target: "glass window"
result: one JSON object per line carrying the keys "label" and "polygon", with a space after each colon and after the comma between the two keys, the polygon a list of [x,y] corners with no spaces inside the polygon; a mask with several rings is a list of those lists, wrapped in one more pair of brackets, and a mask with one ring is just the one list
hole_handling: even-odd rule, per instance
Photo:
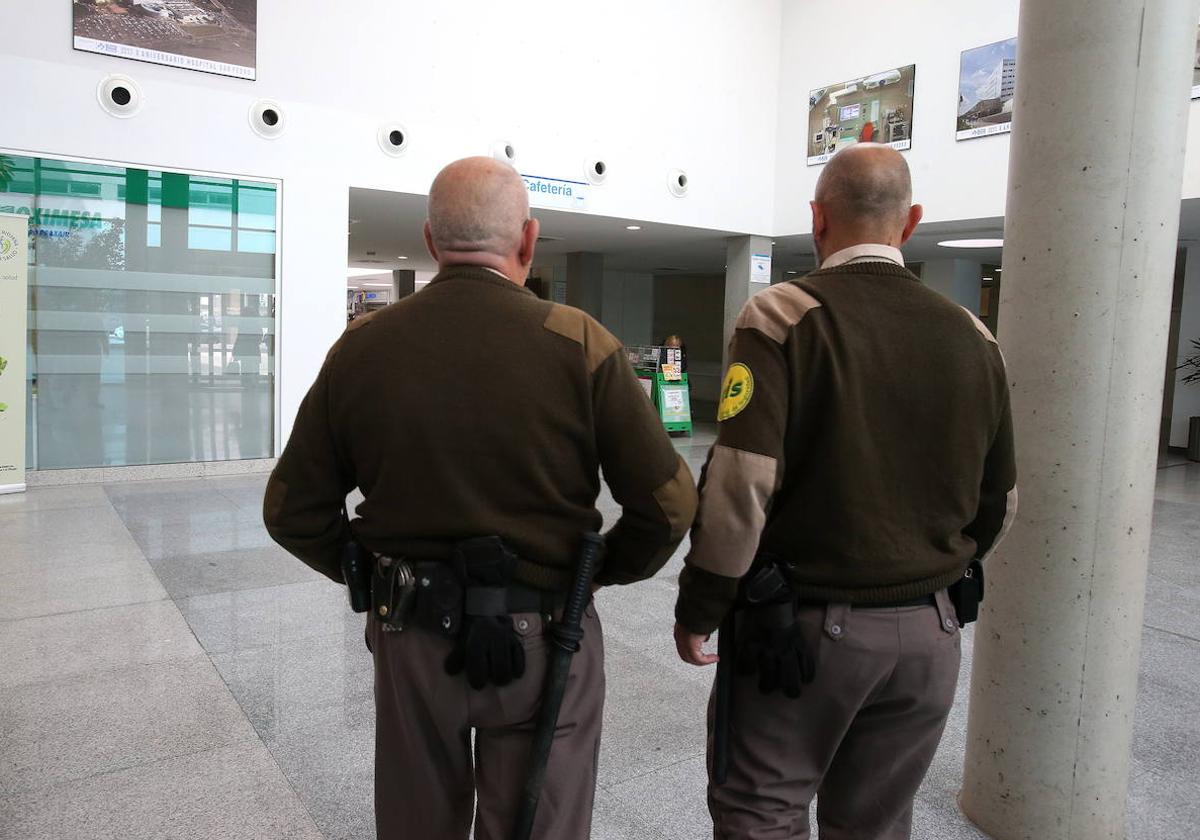
{"label": "glass window", "polygon": [[0,210],[30,215],[29,370],[30,374],[29,463],[34,470],[272,457],[274,450],[277,190],[275,184],[27,157],[0,156]]}

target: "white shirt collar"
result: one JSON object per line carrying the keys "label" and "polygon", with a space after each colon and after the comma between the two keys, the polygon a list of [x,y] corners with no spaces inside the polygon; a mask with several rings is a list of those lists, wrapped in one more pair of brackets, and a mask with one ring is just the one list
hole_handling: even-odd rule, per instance
{"label": "white shirt collar", "polygon": [[822,262],[820,268],[825,269],[860,262],[890,262],[902,267],[905,265],[902,253],[899,249],[886,245],[875,243],[864,243],[843,249],[831,255]]}
{"label": "white shirt collar", "polygon": [[484,266],[480,266],[483,270],[491,272],[497,276],[502,278],[511,282],[511,278],[499,271],[495,269],[488,267]]}

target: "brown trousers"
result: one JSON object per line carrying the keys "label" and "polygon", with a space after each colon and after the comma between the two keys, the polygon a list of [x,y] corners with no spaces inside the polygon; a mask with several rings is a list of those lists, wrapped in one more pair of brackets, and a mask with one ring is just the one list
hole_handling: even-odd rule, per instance
{"label": "brown trousers", "polygon": [[[736,676],[732,703],[727,783],[709,786],[709,806],[716,840],[806,840],[810,837],[809,806],[816,795],[820,840],[907,840],[911,833],[913,799],[936,752],[954,697],[960,662],[960,638],[952,606],[943,590],[934,606],[882,609],[853,609],[846,605],[800,608],[797,616],[813,639],[820,638],[816,677],[797,700],[759,693],[756,676]],[[710,702],[709,724],[711,761],[712,706]]]}
{"label": "brown trousers", "polygon": [[[383,631],[377,621],[368,621],[367,635],[374,654],[377,722],[375,801],[378,840],[467,840],[474,816],[474,840],[509,840],[528,767],[531,743],[540,707],[549,654],[542,616],[522,613],[512,616],[527,652],[526,674],[504,688],[470,689],[464,674],[449,676],[443,666],[453,644],[441,636],[414,628],[398,632]],[[583,647],[573,660],[532,836],[546,840],[586,840],[590,833],[605,688],[602,628],[593,604],[585,610]]]}

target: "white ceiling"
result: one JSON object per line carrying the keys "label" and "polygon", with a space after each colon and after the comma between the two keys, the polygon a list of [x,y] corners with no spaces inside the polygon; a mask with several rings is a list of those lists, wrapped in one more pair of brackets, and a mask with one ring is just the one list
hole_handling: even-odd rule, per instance
{"label": "white ceiling", "polygon": [[[654,273],[667,268],[689,273],[720,273],[724,271],[726,240],[738,232],[676,226],[563,211],[534,209],[542,226],[536,266],[564,265],[568,252],[585,251],[604,253],[606,269]],[[380,269],[381,277],[355,278],[355,282],[388,282],[391,270],[400,268],[433,271],[436,267],[426,252],[422,237],[426,196],[367,189],[350,189],[349,266]],[[939,247],[937,242],[950,238],[1003,238],[1003,218],[987,218],[921,225],[904,249],[906,260],[917,263],[933,259],[962,258],[985,264],[1001,264],[1001,248],[956,250]],[[776,237],[775,262],[787,271],[804,272],[815,267],[811,234]],[[1200,198],[1183,202],[1179,237],[1181,244],[1200,244]],[[625,224],[641,224],[642,230],[627,231]]]}

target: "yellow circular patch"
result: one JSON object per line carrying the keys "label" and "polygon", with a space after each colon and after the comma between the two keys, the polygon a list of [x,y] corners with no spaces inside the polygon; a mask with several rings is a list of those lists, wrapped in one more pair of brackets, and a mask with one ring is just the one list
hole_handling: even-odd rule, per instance
{"label": "yellow circular patch", "polygon": [[739,363],[731,365],[726,375],[722,389],[718,413],[718,421],[725,421],[735,416],[747,407],[750,401],[754,390],[754,383],[752,373],[746,365]]}

